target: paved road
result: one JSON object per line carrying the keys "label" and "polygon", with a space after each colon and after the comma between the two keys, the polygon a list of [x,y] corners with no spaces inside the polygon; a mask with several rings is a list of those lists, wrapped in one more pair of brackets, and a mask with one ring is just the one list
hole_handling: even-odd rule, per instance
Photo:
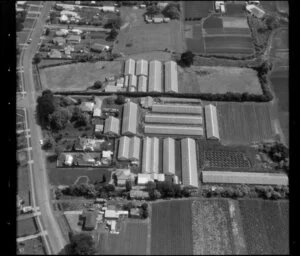
{"label": "paved road", "polygon": [[52,2],[45,2],[45,5],[41,13],[40,18],[37,22],[31,36],[32,40],[31,44],[27,48],[22,55],[21,61],[24,68],[24,86],[27,93],[26,100],[22,101],[24,107],[26,107],[28,115],[27,114],[28,124],[32,134],[31,143],[33,150],[33,178],[35,189],[34,189],[37,201],[37,205],[39,205],[41,213],[41,218],[44,228],[48,233],[48,238],[51,248],[53,254],[58,254],[67,243],[64,238],[58,225],[57,221],[54,216],[51,207],[51,203],[47,173],[44,160],[44,156],[39,142],[42,137],[41,129],[36,123],[35,115],[36,101],[36,96],[32,72],[32,59],[36,51],[37,51],[38,43],[42,34],[42,28],[51,7]]}

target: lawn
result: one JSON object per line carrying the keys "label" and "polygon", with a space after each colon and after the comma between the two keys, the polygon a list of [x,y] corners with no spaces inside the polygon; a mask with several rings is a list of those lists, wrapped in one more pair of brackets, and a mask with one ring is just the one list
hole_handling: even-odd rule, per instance
{"label": "lawn", "polygon": [[155,203],[152,204],[151,229],[151,254],[157,255],[190,255],[193,253],[192,240],[192,223],[191,200],[179,200],[177,201],[171,201]]}
{"label": "lawn", "polygon": [[129,219],[121,223],[121,227],[120,234],[118,235],[106,233],[102,233],[98,235],[97,251],[101,254],[108,254],[131,255],[146,255],[147,251],[147,241],[148,223],[138,220],[131,220]]}
{"label": "lawn", "polygon": [[289,49],[289,33],[288,29],[280,29],[273,38],[272,45],[272,49],[273,47],[275,51],[276,50]]}
{"label": "lawn", "polygon": [[67,64],[72,62],[72,60],[66,60],[50,59],[42,59],[40,63],[38,65],[39,68],[42,68],[48,65],[56,64],[60,64],[63,63]]}
{"label": "lawn", "polygon": [[17,41],[19,44],[23,44],[26,43],[27,37],[28,39],[29,31],[20,31],[22,32],[17,32]]}
{"label": "lawn", "polygon": [[19,195],[24,201],[24,206],[28,206],[31,204],[30,191],[29,173],[29,169],[27,164],[23,166],[19,166],[17,170],[17,191]]}
{"label": "lawn", "polygon": [[45,68],[40,71],[41,80],[43,87],[53,90],[84,90],[88,87],[92,86],[96,80],[104,81],[106,76],[107,77],[121,74],[123,70],[123,62],[115,61],[110,62],[106,61],[91,63],[82,63],[66,65],[54,67]]}
{"label": "lawn", "polygon": [[42,8],[42,6],[38,7],[39,6],[30,6],[30,7],[29,11],[33,11],[37,12],[41,10]]}
{"label": "lawn", "polygon": [[190,66],[192,67],[183,69],[178,66],[178,78],[180,87],[179,88],[179,93],[218,93],[235,92],[242,93],[246,92],[256,94],[262,94],[261,86],[258,79],[256,71],[247,68],[229,67],[221,67],[199,66]]}
{"label": "lawn", "polygon": [[277,201],[277,202],[258,200],[240,200],[239,202],[242,219],[244,233],[246,242],[247,250],[249,254],[268,254],[272,255],[277,254],[289,254],[289,218],[288,213],[289,205],[289,201]]}
{"label": "lawn", "polygon": [[156,24],[146,24],[142,15],[146,12],[142,9],[134,10],[131,8],[123,7],[121,9],[121,15],[125,21],[124,27],[117,38],[114,48],[114,52],[121,52],[124,54],[128,55],[146,52],[159,51],[163,51],[167,48],[169,50],[178,52],[182,52],[184,47],[184,43],[182,39],[180,24],[179,20],[173,20],[168,23]]}
{"label": "lawn", "polygon": [[203,23],[203,27],[204,29],[217,28],[223,28],[223,20],[220,18],[213,16],[208,17],[210,18],[205,19]]}
{"label": "lawn", "polygon": [[26,19],[23,24],[24,28],[32,28],[33,24],[35,21],[35,19]]}
{"label": "lawn", "polygon": [[206,255],[210,254],[215,255],[235,254],[233,239],[233,233],[230,218],[228,201],[220,199],[205,199],[201,200],[194,200],[192,203],[192,213],[193,247],[193,255]]}
{"label": "lawn", "polygon": [[[191,31],[190,34],[192,35],[187,35],[187,33],[185,34],[186,40],[187,48],[193,52],[198,53],[204,53],[205,51],[204,39],[202,35],[202,27],[197,25],[187,25],[189,26]],[[185,31],[187,28],[187,26],[185,26]]]}
{"label": "lawn", "polygon": [[278,11],[286,13],[289,13],[289,6],[288,1],[276,1],[276,3]]}
{"label": "lawn", "polygon": [[36,237],[38,238],[31,239],[18,243],[17,248],[18,248],[18,252],[17,253],[21,255],[33,255],[31,254],[38,255],[46,255],[46,252],[44,247],[43,242],[41,237]]}
{"label": "lawn", "polygon": [[243,10],[244,8],[244,4],[228,3],[226,3],[225,6],[226,11],[225,16],[238,17],[245,17],[246,15],[245,11]]}
{"label": "lawn", "polygon": [[36,222],[35,218],[31,218],[27,219],[19,220],[17,223],[17,237],[22,237],[35,234],[39,232],[38,227],[36,223]]}
{"label": "lawn", "polygon": [[208,16],[210,12],[214,10],[214,2],[210,1],[185,1],[184,4],[184,11],[185,19],[202,18]]}
{"label": "lawn", "polygon": [[260,142],[268,140],[274,141],[275,131],[274,133],[273,126],[274,114],[272,110],[272,106],[267,103],[233,103],[217,102],[217,112],[220,136],[222,144],[227,145],[233,144],[238,145],[245,145],[250,144],[253,142]]}

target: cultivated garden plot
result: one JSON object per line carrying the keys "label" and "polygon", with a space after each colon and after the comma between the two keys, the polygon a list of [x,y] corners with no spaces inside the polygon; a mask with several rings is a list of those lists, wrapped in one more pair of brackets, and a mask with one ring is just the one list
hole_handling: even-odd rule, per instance
{"label": "cultivated garden plot", "polygon": [[82,63],[67,65],[45,68],[40,70],[41,81],[44,89],[59,90],[84,90],[93,85],[95,81],[105,81],[105,77],[116,76],[121,75],[124,66],[123,62],[115,61],[110,62],[102,61],[103,62],[89,63]]}
{"label": "cultivated garden plot", "polygon": [[210,1],[185,1],[184,4],[184,16],[186,20],[193,19],[199,19],[208,16],[210,12],[214,10],[214,2]]}
{"label": "cultivated garden plot", "polygon": [[272,109],[272,105],[265,103],[234,103],[216,102],[217,108],[218,120],[221,142],[224,145],[246,145],[248,144],[266,141],[274,141],[275,137],[275,133],[273,129],[273,121],[274,119]]}
{"label": "cultivated garden plot", "polygon": [[219,67],[197,66],[190,66],[192,67],[183,69],[180,67],[178,67],[179,93],[220,93],[233,92],[242,93],[246,92],[256,94],[262,94],[262,90],[257,76],[257,72],[251,69],[246,68],[228,67]]}
{"label": "cultivated garden plot", "polygon": [[45,247],[44,247],[42,238],[40,237],[36,237],[38,238],[30,239],[26,240],[22,242],[19,242],[17,246],[18,250],[18,254],[23,255],[35,255],[33,254],[42,255],[46,255]]}
{"label": "cultivated garden plot", "polygon": [[161,202],[152,204],[151,229],[151,254],[156,255],[189,255],[193,254],[193,247],[192,230],[192,223],[191,200],[176,200],[178,201]]}

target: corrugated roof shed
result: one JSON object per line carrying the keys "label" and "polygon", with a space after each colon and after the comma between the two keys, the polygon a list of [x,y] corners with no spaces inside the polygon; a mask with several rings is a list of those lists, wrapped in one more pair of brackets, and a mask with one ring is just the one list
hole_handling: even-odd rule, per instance
{"label": "corrugated roof shed", "polygon": [[216,183],[245,184],[249,184],[272,185],[288,185],[288,178],[286,174],[280,173],[265,173],[243,172],[238,172],[218,171],[202,171],[202,179],[204,183]]}
{"label": "corrugated roof shed", "polygon": [[150,173],[151,171],[151,156],[149,152],[151,152],[151,145],[152,141],[150,137],[145,137],[143,141],[143,151],[142,168],[142,172],[145,173]]}
{"label": "corrugated roof shed", "polygon": [[161,62],[157,60],[152,60],[154,61],[150,61],[149,76],[149,84],[148,91],[150,92],[154,91],[155,92],[162,92],[162,64]]}
{"label": "corrugated roof shed", "polygon": [[137,118],[138,108],[137,104],[136,104],[132,102],[128,102],[124,104],[123,117],[122,130],[122,134],[127,135],[127,134],[131,135],[136,134],[137,126]]}
{"label": "corrugated roof shed", "polygon": [[135,60],[131,59],[129,59],[125,61],[125,69],[124,74],[127,75],[134,75],[135,73]]}
{"label": "corrugated roof shed", "polygon": [[92,102],[82,102],[80,106],[82,111],[87,112],[92,112],[94,107],[94,103]]}
{"label": "corrugated roof shed", "polygon": [[148,61],[143,59],[141,59],[137,61],[136,64],[136,74],[137,76],[140,75],[148,76]]}
{"label": "corrugated roof shed", "polygon": [[100,117],[102,114],[101,108],[95,107],[93,113],[93,117]]}
{"label": "corrugated roof shed", "polygon": [[138,91],[141,92],[147,92],[147,82],[148,78],[144,76],[139,76],[138,81]]}
{"label": "corrugated roof shed", "polygon": [[105,120],[104,133],[110,133],[115,135],[119,135],[120,129],[120,120],[112,116],[110,116]]}
{"label": "corrugated roof shed", "polygon": [[158,173],[159,171],[159,139],[157,138],[152,138],[151,153],[151,171],[154,173]]}
{"label": "corrugated roof shed", "polygon": [[129,148],[129,157],[128,155],[129,160],[136,161],[138,161],[140,158],[140,138],[135,136],[130,139]]}
{"label": "corrugated roof shed", "polygon": [[207,138],[210,139],[220,139],[219,133],[219,129],[218,124],[216,107],[214,105],[210,104],[205,106],[205,110],[206,128]]}
{"label": "corrugated roof shed", "polygon": [[133,75],[129,76],[129,86],[134,87],[138,86],[137,85],[137,76],[136,75]]}
{"label": "corrugated roof shed", "polygon": [[129,150],[130,138],[126,136],[122,136],[120,139],[119,143],[118,152],[118,159],[121,160],[128,160],[129,154]]}
{"label": "corrugated roof shed", "polygon": [[97,222],[97,215],[98,215],[96,211],[92,211],[94,212],[88,212],[86,213],[86,217],[84,225],[85,229],[90,230],[91,230],[95,229]]}
{"label": "corrugated roof shed", "polygon": [[180,124],[197,124],[201,125],[203,123],[202,118],[199,114],[199,116],[193,115],[185,115],[167,114],[146,114],[145,117],[145,122],[152,123],[161,123]]}
{"label": "corrugated roof shed", "polygon": [[172,138],[167,138],[163,140],[163,172],[169,174],[171,174],[169,173],[175,174],[175,140]]}
{"label": "corrugated roof shed", "polygon": [[155,104],[152,106],[152,110],[153,112],[166,113],[173,113],[190,114],[202,114],[202,107],[200,106],[196,106],[181,104]]}
{"label": "corrugated roof shed", "polygon": [[177,66],[176,62],[172,61],[167,61],[169,62],[165,62],[165,92],[178,92],[178,79]]}
{"label": "corrugated roof shed", "polygon": [[203,128],[199,126],[182,126],[155,124],[145,124],[144,128],[144,132],[150,134],[160,134],[185,135],[202,136],[204,135]]}
{"label": "corrugated roof shed", "polygon": [[198,187],[198,181],[197,164],[196,149],[196,145],[195,140],[194,140],[190,138],[186,138],[181,140],[181,147],[182,167],[182,177],[183,185],[189,186],[189,185],[193,186]]}

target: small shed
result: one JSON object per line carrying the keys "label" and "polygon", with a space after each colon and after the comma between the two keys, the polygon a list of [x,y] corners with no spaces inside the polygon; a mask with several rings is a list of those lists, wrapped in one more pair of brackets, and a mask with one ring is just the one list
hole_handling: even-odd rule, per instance
{"label": "small shed", "polygon": [[98,215],[97,211],[92,211],[90,212],[86,212],[85,216],[84,227],[85,230],[94,230],[96,228],[97,222],[97,215]]}

